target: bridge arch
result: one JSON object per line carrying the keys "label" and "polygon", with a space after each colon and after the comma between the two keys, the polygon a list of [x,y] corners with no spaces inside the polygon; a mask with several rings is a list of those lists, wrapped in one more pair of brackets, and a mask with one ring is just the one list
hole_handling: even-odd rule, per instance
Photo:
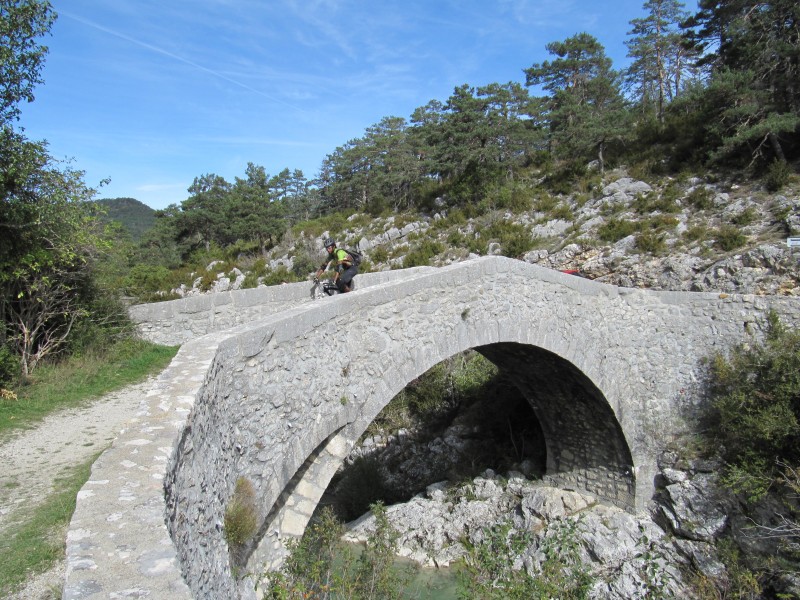
{"label": "bridge arch", "polygon": [[[384,407],[406,386],[436,364],[466,350],[474,349],[496,365],[517,388],[527,402],[543,434],[546,451],[546,482],[567,489],[576,489],[594,494],[599,500],[631,511],[635,511],[635,465],[622,428],[602,391],[570,361],[544,348],[515,341],[499,341],[484,345],[461,349],[429,365],[420,364],[412,373],[387,371],[387,378],[396,383],[365,403],[365,409],[355,420],[329,436],[309,456],[283,491],[261,530],[261,536],[249,550],[251,564],[277,566],[285,554],[285,539],[301,535],[311,515],[310,508],[316,507],[332,478],[355,443]],[[484,330],[483,323],[477,323],[477,329]]]}

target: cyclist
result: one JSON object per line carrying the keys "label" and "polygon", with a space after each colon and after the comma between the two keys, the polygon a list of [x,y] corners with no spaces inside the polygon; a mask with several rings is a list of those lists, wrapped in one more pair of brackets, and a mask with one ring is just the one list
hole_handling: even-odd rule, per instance
{"label": "cyclist", "polygon": [[328,238],[324,241],[325,248],[328,253],[327,257],[314,276],[318,279],[327,268],[333,265],[335,270],[334,281],[340,293],[346,293],[351,291],[353,287],[352,281],[358,270],[357,266],[353,264],[352,258],[348,252],[342,249],[337,248],[335,240]]}

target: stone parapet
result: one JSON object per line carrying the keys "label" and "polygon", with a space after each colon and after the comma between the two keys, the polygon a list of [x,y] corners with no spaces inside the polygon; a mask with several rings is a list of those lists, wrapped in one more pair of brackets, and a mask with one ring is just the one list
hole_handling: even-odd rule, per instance
{"label": "stone parapet", "polygon": [[[215,293],[195,295],[180,299],[131,306],[129,312],[142,337],[155,343],[174,346],[214,331],[222,331],[314,300],[314,288],[311,282],[300,282]],[[359,274],[356,280],[358,290],[408,276],[408,272],[427,271],[433,267],[418,267],[406,270]]]}

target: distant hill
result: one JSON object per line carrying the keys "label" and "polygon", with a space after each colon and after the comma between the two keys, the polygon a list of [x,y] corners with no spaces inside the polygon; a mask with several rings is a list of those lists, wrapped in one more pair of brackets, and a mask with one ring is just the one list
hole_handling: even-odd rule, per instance
{"label": "distant hill", "polygon": [[135,199],[131,198],[115,198],[111,199],[102,199],[95,201],[105,208],[107,212],[106,218],[110,221],[114,221],[118,222],[128,231],[134,240],[138,240],[155,224],[155,210]]}

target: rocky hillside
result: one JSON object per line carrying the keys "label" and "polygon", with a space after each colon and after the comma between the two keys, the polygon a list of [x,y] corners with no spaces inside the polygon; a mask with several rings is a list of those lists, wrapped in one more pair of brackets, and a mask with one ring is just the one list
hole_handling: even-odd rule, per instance
{"label": "rocky hillside", "polygon": [[[424,216],[398,215],[374,218],[354,213],[340,229],[332,228],[317,235],[290,235],[267,256],[269,269],[300,272],[313,269],[321,258],[322,239],[331,234],[341,246],[358,248],[365,254],[367,270],[386,270],[422,264],[439,266],[484,254],[501,254],[555,269],[573,270],[586,277],[614,285],[676,291],[712,291],[755,294],[800,294],[800,248],[794,256],[786,243],[787,236],[800,234],[800,186],[797,182],[772,195],[758,186],[716,181],[665,179],[650,183],[633,179],[623,170],[608,173],[589,191],[563,196],[539,195],[522,210],[512,210],[483,205],[478,216],[469,216],[459,209],[447,209],[444,200],[437,200],[438,208]],[[243,286],[248,272],[245,264],[230,272],[218,274],[211,292]],[[179,295],[200,293],[200,275],[194,284],[173,291]]]}

